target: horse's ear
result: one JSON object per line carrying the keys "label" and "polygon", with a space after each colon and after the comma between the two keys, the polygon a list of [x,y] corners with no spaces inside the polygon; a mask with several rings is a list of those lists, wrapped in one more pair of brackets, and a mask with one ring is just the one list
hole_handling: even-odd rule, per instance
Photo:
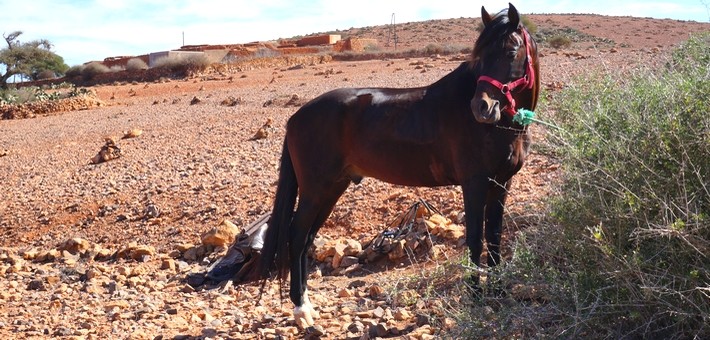
{"label": "horse's ear", "polygon": [[482,6],[481,9],[481,17],[484,25],[488,25],[493,19],[490,14],[486,11],[484,6]]}
{"label": "horse's ear", "polygon": [[517,10],[512,4],[513,3],[509,3],[508,16],[510,24],[517,28],[520,24],[520,16]]}

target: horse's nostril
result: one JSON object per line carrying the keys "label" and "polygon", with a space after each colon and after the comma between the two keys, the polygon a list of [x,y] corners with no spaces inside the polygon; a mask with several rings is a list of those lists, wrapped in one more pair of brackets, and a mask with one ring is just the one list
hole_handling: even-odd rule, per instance
{"label": "horse's nostril", "polygon": [[483,101],[481,101],[480,107],[478,112],[485,113],[488,111],[488,106],[487,102]]}

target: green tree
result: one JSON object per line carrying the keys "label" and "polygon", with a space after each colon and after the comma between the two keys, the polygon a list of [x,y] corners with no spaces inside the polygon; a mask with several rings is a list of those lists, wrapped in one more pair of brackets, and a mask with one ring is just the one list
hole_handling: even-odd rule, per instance
{"label": "green tree", "polygon": [[7,47],[0,49],[0,72],[4,69],[4,73],[0,73],[0,84],[0,88],[7,88],[7,81],[14,75],[21,75],[34,80],[38,78],[39,74],[45,71],[52,71],[59,75],[64,74],[68,68],[62,57],[51,51],[52,44],[47,39],[35,40],[21,43],[17,38],[23,33],[20,31],[16,31],[7,35],[3,34]]}

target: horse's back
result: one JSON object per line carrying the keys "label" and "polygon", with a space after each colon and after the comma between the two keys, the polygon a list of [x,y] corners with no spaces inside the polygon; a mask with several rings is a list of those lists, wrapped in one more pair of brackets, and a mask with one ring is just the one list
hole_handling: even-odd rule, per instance
{"label": "horse's back", "polygon": [[[327,92],[304,105],[290,118],[286,137],[293,155],[301,165],[297,167],[323,173],[338,172],[356,181],[362,177],[374,177],[391,183],[418,186],[431,186],[452,184],[453,180],[448,162],[441,159],[441,146],[437,144],[440,131],[438,111],[424,100],[428,88],[393,89],[389,88],[343,88]],[[305,171],[297,171],[306,176]]]}

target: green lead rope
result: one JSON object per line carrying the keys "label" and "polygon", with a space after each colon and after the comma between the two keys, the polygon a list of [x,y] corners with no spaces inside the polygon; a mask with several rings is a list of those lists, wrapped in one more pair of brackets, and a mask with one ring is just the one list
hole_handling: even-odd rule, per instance
{"label": "green lead rope", "polygon": [[527,126],[534,122],[548,126],[553,128],[560,129],[559,127],[549,123],[536,119],[535,118],[535,114],[533,111],[521,108],[517,112],[512,118],[513,122],[523,126]]}

